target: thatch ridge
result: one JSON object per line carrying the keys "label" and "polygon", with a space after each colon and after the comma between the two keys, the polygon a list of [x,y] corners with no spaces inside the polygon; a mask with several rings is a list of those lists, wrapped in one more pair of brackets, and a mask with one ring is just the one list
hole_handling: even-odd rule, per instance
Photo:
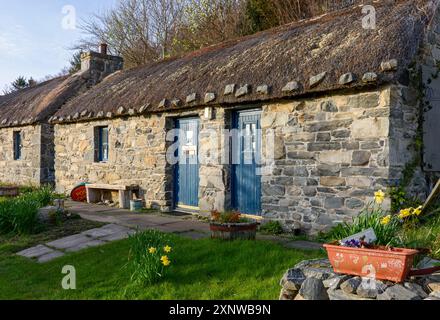
{"label": "thatch ridge", "polygon": [[[362,28],[362,13],[360,5],[311,19],[300,21],[236,40],[230,41],[197,51],[181,58],[172,59],[122,72],[104,81],[86,93],[73,99],[55,115],[63,120],[70,116],[85,109],[89,112],[88,116],[94,115],[119,114],[130,109],[135,112],[158,112],[166,110],[200,106],[208,104],[223,104],[262,101],[340,89],[356,88],[371,84],[362,82],[364,73],[373,72],[378,74],[377,85],[397,80],[417,53],[428,19],[423,11],[418,9],[427,1],[399,0],[391,3],[386,2],[374,3],[377,13],[377,30],[366,30]],[[235,94],[224,95],[225,87],[229,84],[235,84],[237,88],[246,85],[249,91],[238,98]],[[381,63],[394,59],[399,63],[396,71],[381,72]],[[314,87],[309,86],[310,77],[326,72],[325,78]],[[340,84],[340,76],[351,72],[356,78],[352,83]],[[287,83],[295,80],[298,85],[298,90],[283,91]],[[205,99],[206,93],[215,93],[215,99]],[[258,94],[257,87],[267,85],[270,91],[260,90]],[[189,99],[187,104],[187,95],[197,94],[197,100]]]}
{"label": "thatch ridge", "polygon": [[[36,121],[42,121],[58,110],[48,121],[57,122],[87,120],[205,106],[250,103],[324,93],[334,90],[370,88],[403,79],[409,64],[415,59],[433,8],[437,6],[438,0],[433,0],[436,5],[428,8],[430,1],[420,0],[374,1],[377,17],[377,28],[373,30],[362,29],[363,13],[359,5],[306,20],[296,22],[252,35],[205,48],[179,58],[175,58],[128,70],[118,72],[105,78],[101,83],[78,95],[84,79],[76,77],[60,78],[0,99],[0,123],[6,119],[9,125],[24,122],[30,116]],[[381,65],[388,61],[391,68],[384,70]],[[363,80],[364,74],[369,74],[369,82]],[[339,78],[346,74],[344,81]]]}
{"label": "thatch ridge", "polygon": [[38,84],[34,86],[5,95],[0,97],[0,127],[5,127],[26,125],[30,125],[47,121],[49,117],[62,107],[65,102],[86,87],[87,83],[87,79],[80,73],[70,76],[62,76]]}

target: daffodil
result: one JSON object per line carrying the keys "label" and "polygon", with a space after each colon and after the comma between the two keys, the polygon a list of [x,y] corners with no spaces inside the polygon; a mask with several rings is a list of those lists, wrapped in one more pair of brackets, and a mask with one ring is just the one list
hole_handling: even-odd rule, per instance
{"label": "daffodil", "polygon": [[157,251],[157,249],[153,247],[150,247],[152,248],[148,248],[150,249],[148,250],[150,254],[155,254]]}
{"label": "daffodil", "polygon": [[164,251],[167,253],[169,253],[173,250],[172,249],[171,247],[167,245],[167,246],[164,247]]}
{"label": "daffodil", "polygon": [[413,209],[411,208],[407,208],[409,209],[404,209],[400,211],[399,216],[399,218],[404,219],[412,215],[412,213]]}
{"label": "daffodil", "polygon": [[375,202],[378,204],[382,204],[384,202],[385,198],[385,193],[381,190],[377,191],[379,192],[375,192]]}
{"label": "daffodil", "polygon": [[384,225],[388,225],[391,221],[392,218],[391,215],[389,215],[385,217],[381,220],[381,224]]}
{"label": "daffodil", "polygon": [[419,216],[423,213],[422,212],[423,207],[421,206],[417,207],[419,208],[414,209],[413,214],[414,215]]}
{"label": "daffodil", "polygon": [[171,262],[170,261],[168,257],[169,256],[162,256],[161,259],[162,264],[165,266],[169,266]]}

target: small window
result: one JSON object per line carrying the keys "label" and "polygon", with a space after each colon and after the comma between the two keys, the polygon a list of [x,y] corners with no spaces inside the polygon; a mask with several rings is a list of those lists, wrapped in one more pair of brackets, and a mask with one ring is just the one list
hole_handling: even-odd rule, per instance
{"label": "small window", "polygon": [[108,127],[99,127],[95,128],[95,161],[98,162],[107,162],[109,158],[109,144]]}
{"label": "small window", "polygon": [[13,134],[13,138],[14,156],[14,160],[21,160],[22,154],[22,143],[21,132],[19,131],[15,131]]}

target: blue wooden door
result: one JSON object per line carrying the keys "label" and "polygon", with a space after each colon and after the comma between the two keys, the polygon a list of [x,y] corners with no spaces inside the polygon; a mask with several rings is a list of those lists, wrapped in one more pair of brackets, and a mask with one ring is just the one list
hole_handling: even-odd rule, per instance
{"label": "blue wooden door", "polygon": [[179,138],[178,136],[179,146],[177,151],[178,163],[175,168],[175,206],[177,207],[189,209],[197,209],[199,204],[198,189],[199,191],[199,172],[198,149],[199,123],[199,119],[190,118],[186,119],[179,119],[176,123],[176,128],[179,129]]}
{"label": "blue wooden door", "polygon": [[236,144],[233,148],[233,167],[232,174],[233,178],[232,185],[233,189],[232,196],[233,207],[241,213],[255,215],[261,215],[261,178],[260,171],[261,149],[261,111],[255,111],[251,112],[240,112],[236,114],[234,120],[237,131],[237,135],[235,135],[234,142]]}

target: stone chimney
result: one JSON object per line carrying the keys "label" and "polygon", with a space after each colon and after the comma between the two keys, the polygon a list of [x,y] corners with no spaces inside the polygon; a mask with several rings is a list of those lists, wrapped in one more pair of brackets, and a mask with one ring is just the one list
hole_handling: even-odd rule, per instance
{"label": "stone chimney", "polygon": [[115,72],[123,69],[123,57],[108,55],[108,45],[105,43],[101,43],[99,47],[99,52],[90,51],[85,53],[81,53],[81,72],[86,73],[88,72],[90,77],[89,82],[90,85],[94,85],[100,82],[107,76]]}

